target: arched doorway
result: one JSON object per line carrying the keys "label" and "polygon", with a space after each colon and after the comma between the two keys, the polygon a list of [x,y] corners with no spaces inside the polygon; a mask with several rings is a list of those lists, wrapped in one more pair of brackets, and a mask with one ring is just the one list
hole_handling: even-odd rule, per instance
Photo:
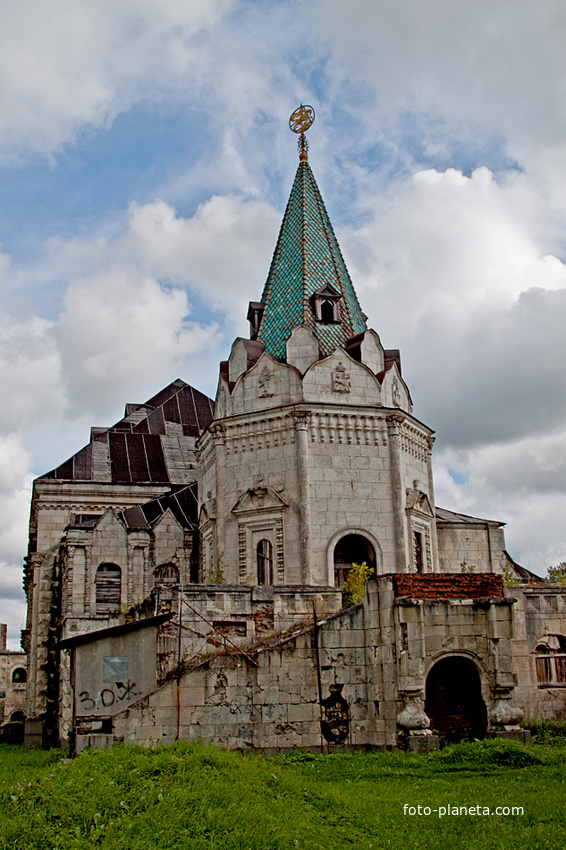
{"label": "arched doorway", "polygon": [[368,539],[360,534],[347,534],[336,543],[334,550],[334,585],[337,587],[342,587],[353,564],[361,564],[364,562],[375,571],[376,558],[374,548]]}
{"label": "arched doorway", "polygon": [[431,728],[450,741],[459,741],[463,739],[480,738],[485,736],[487,728],[487,710],[481,694],[481,681],[477,667],[470,659],[459,656],[451,656],[439,660],[431,669],[427,677],[426,690],[425,711],[431,722]]}

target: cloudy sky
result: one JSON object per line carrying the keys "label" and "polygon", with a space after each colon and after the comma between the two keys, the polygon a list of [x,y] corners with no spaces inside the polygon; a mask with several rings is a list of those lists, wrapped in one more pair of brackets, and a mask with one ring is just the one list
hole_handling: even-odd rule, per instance
{"label": "cloudy sky", "polygon": [[0,59],[0,614],[15,648],[24,615],[21,573],[32,480],[85,445],[91,425],[109,425],[121,416],[125,402],[142,402],[177,376],[214,395],[218,360],[226,357],[235,335],[247,335],[246,303],[260,296],[297,162],[296,138],[288,129],[288,116],[302,102],[313,104],[318,118],[309,133],[310,159],[364,309],[387,348],[399,347],[417,417],[436,429],[436,501],[443,507],[507,522],[507,547],[519,562],[540,573],[566,557],[566,309],[565,64],[566,6],[562,0],[294,0],[1,0]]}

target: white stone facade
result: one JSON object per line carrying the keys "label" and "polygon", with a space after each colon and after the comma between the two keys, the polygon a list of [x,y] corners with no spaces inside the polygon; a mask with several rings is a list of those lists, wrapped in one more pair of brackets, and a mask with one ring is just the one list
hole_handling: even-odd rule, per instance
{"label": "white stone facade", "polygon": [[[519,734],[520,716],[563,717],[566,706],[566,592],[542,583],[504,592],[501,574],[507,559],[502,524],[436,508],[432,467],[433,431],[414,416],[409,390],[402,377],[398,350],[384,350],[377,332],[367,328],[312,174],[301,162],[262,301],[250,304],[251,340],[238,338],[221,370],[215,403],[179,379],[143,405],[127,405],[125,418],[109,429],[93,429],[89,445],[34,484],[25,582],[28,599],[28,627],[23,639],[29,655],[27,743],[76,742],[76,748],[119,740],[170,742],[180,737],[210,739],[229,747],[291,748],[327,745],[430,747],[439,734]],[[362,603],[343,610],[343,585],[354,565],[365,561],[373,571]],[[123,690],[107,687],[103,667],[113,661],[135,671],[143,696],[132,701],[133,687],[126,683],[128,699],[122,706]],[[73,682],[81,682],[82,693],[102,694],[90,718]]]}

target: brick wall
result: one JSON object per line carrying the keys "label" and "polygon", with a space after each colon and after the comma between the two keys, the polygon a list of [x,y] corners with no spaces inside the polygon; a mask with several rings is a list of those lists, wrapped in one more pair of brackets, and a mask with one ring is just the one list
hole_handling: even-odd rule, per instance
{"label": "brick wall", "polygon": [[463,574],[459,575],[451,574],[394,574],[391,576],[396,597],[409,597],[426,599],[457,598],[470,598],[474,599],[483,597],[496,598],[503,598],[503,581],[501,576],[496,574],[483,573],[479,574]]}

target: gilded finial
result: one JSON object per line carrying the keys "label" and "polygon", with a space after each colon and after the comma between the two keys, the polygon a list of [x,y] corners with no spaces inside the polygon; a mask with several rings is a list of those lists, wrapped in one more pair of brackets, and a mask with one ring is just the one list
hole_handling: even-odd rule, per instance
{"label": "gilded finial", "polygon": [[298,142],[299,158],[300,162],[308,162],[308,142],[304,134],[313,124],[315,117],[315,111],[313,107],[309,105],[302,105],[293,112],[289,120],[289,127],[295,133],[300,134]]}

